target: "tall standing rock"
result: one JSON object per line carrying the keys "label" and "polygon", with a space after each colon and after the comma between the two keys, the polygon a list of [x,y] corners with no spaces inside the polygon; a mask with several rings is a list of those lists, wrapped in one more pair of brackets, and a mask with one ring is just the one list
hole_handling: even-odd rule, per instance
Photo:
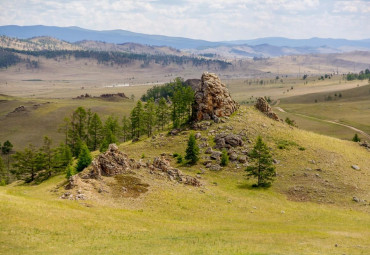
{"label": "tall standing rock", "polygon": [[268,103],[264,98],[260,97],[261,98],[258,98],[256,103],[255,106],[257,109],[266,115],[270,118],[275,120],[278,121],[279,121],[279,119],[277,115],[273,112],[271,107]]}
{"label": "tall standing rock", "polygon": [[232,99],[228,90],[224,84],[220,80],[216,74],[206,72],[202,75],[200,83],[195,93],[195,101],[193,105],[193,120],[196,121],[207,120],[211,119],[215,120],[219,117],[225,116],[229,116],[238,109],[238,104]]}

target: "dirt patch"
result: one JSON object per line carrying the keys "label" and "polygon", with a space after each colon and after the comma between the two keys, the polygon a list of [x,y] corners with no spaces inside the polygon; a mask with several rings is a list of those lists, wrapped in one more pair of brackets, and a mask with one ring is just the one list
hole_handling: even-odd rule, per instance
{"label": "dirt patch", "polygon": [[135,198],[140,196],[142,193],[146,193],[148,190],[149,184],[145,183],[142,182],[141,179],[131,175],[118,175],[114,177],[116,183],[111,187],[112,191],[114,197],[118,198],[123,197],[131,197]]}

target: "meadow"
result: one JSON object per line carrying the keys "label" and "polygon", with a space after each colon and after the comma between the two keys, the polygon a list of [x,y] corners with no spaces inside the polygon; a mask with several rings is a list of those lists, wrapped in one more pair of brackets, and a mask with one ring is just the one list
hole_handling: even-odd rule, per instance
{"label": "meadow", "polygon": [[[370,228],[369,207],[367,203],[356,203],[352,201],[352,195],[368,201],[369,168],[370,164],[369,152],[355,143],[340,140],[297,129],[269,119],[250,107],[243,107],[227,124],[214,124],[211,129],[234,127],[233,132],[244,131],[252,142],[259,133],[272,149],[274,157],[282,162],[276,165],[278,174],[276,181],[270,189],[257,189],[250,187],[255,181],[245,179],[244,168],[231,163],[218,172],[206,170],[201,175],[202,187],[198,188],[164,181],[162,185],[151,186],[148,192],[135,199],[118,200],[109,205],[105,205],[94,199],[73,201],[59,199],[65,179],[61,174],[39,185],[25,185],[19,182],[0,188],[0,246],[2,254],[190,254],[366,254],[369,248]],[[143,139],[136,143],[127,142],[120,145],[120,149],[137,160],[144,152],[148,161],[160,153],[184,153],[188,133],[177,136],[152,139]],[[203,167],[200,163],[194,166],[178,165],[172,160],[172,164],[191,176],[199,173]],[[279,140],[287,140],[305,148],[302,152],[295,144],[288,149],[277,149]],[[208,131],[201,131],[202,135],[212,143],[212,136],[208,136]],[[354,171],[350,166],[355,163],[361,166],[361,171]],[[310,163],[311,159],[316,161],[315,166]],[[321,173],[314,168],[321,168]]]}

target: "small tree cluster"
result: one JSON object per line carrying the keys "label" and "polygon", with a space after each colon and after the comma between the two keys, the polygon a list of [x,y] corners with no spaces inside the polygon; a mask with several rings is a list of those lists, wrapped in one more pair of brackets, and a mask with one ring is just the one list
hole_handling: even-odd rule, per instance
{"label": "small tree cluster", "polygon": [[13,166],[13,171],[16,176],[21,179],[32,182],[41,173],[45,179],[49,178],[54,173],[59,173],[65,170],[70,163],[72,159],[72,154],[69,147],[62,144],[58,147],[52,149],[52,141],[49,137],[44,137],[44,141],[42,146],[38,148],[31,144],[22,151],[17,151],[13,156],[14,161]]}

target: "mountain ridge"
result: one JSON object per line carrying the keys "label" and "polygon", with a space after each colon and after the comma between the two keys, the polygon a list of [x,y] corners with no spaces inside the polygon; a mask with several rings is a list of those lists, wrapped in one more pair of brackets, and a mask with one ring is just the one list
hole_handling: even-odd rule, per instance
{"label": "mountain ridge", "polygon": [[4,35],[21,39],[26,39],[41,36],[48,36],[73,43],[84,40],[103,41],[109,43],[121,44],[127,42],[137,43],[141,44],[157,46],[166,46],[173,47],[177,49],[196,49],[202,47],[214,47],[225,46],[242,45],[246,44],[253,46],[264,44],[268,44],[273,46],[298,47],[320,47],[324,46],[336,48],[343,47],[357,47],[370,49],[370,39],[353,40],[345,39],[323,38],[314,37],[307,39],[293,39],[282,37],[268,37],[245,40],[217,41],[218,42],[180,37],[139,33],[119,29],[111,30],[93,30],[82,28],[76,26],[64,27],[38,25],[28,26],[6,25],[0,27],[0,35]]}

